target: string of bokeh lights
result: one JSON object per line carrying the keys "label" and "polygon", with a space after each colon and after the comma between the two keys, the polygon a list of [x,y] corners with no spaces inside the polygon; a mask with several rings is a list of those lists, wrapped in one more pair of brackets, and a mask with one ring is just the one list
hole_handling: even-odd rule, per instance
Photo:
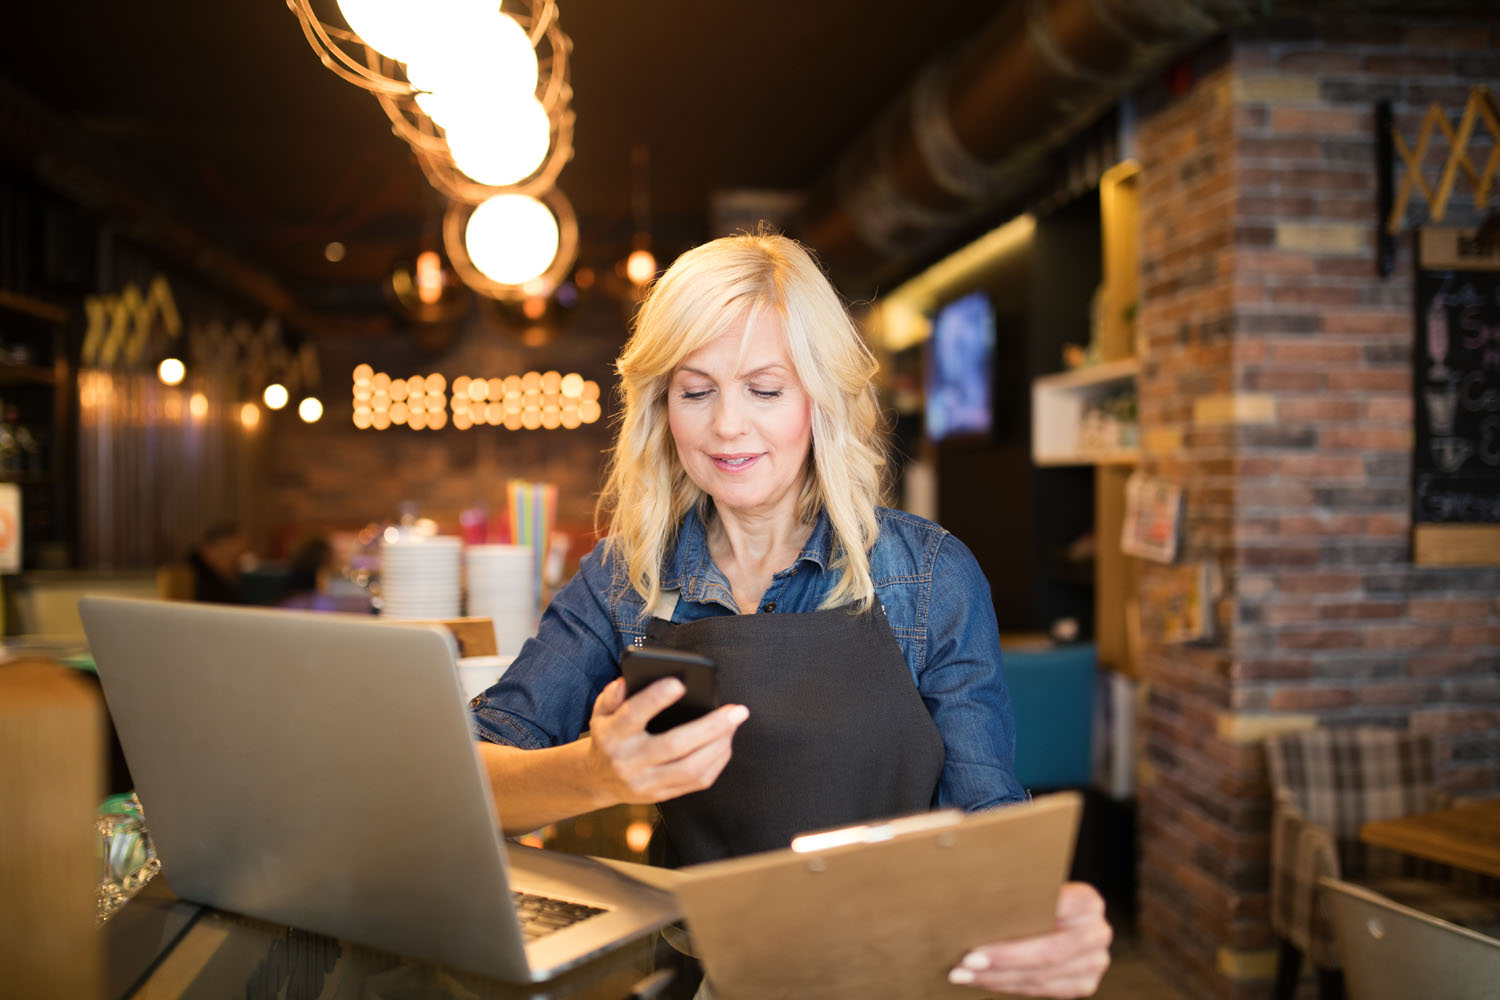
{"label": "string of bokeh lights", "polygon": [[362,363],[353,370],[351,400],[353,425],[360,430],[382,430],[402,426],[415,430],[439,430],[450,425],[459,431],[482,426],[502,427],[509,430],[572,429],[598,421],[602,414],[599,384],[576,373],[529,372],[498,377],[459,375],[450,382],[442,373],[414,374],[398,379]]}

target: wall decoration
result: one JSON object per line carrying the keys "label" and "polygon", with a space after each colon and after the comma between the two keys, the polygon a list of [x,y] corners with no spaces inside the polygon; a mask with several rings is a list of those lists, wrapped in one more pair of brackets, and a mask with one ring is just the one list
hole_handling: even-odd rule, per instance
{"label": "wall decoration", "polygon": [[1173,563],[1178,552],[1183,493],[1180,487],[1163,479],[1138,472],[1131,475],[1126,485],[1126,504],[1121,533],[1120,548],[1127,554],[1163,563]]}
{"label": "wall decoration", "polygon": [[133,282],[117,295],[90,295],[85,300],[86,329],[81,350],[81,364],[86,367],[113,367],[119,362],[133,367],[142,363],[143,359],[155,363],[148,355],[154,333],[159,329],[167,340],[175,340],[182,332],[182,323],[169,284],[163,276],[156,275],[144,294]]}
{"label": "wall decoration", "polygon": [[1141,630],[1144,641],[1174,644],[1208,641],[1214,636],[1214,606],[1218,585],[1217,568],[1213,562],[1200,561],[1168,567],[1151,567],[1142,573],[1140,582]]}
{"label": "wall decoration", "polygon": [[[1500,104],[1486,86],[1478,85],[1472,88],[1456,129],[1451,125],[1443,108],[1435,102],[1430,104],[1420,126],[1415,146],[1409,147],[1394,125],[1390,133],[1395,149],[1406,167],[1386,224],[1390,233],[1400,232],[1414,188],[1426,198],[1430,220],[1441,222],[1461,171],[1473,189],[1475,207],[1484,208],[1500,176]],[[1436,131],[1441,131],[1446,140],[1449,152],[1435,187],[1430,185],[1422,170]],[[1482,151],[1482,144],[1470,145],[1481,122],[1490,134],[1488,155],[1483,164],[1476,166],[1470,158],[1470,150]]]}
{"label": "wall decoration", "polygon": [[1469,232],[1453,229],[1424,229],[1419,238],[1413,359],[1414,423],[1413,486],[1414,562],[1428,565],[1500,565],[1500,251],[1478,245]]}
{"label": "wall decoration", "polygon": [[2,482],[0,486],[0,573],[19,573],[22,567],[22,509],[20,485],[13,482]]}

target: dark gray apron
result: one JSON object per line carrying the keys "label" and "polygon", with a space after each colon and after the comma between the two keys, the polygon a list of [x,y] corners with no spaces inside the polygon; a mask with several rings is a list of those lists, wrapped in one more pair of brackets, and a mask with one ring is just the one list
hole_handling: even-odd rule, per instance
{"label": "dark gray apron", "polygon": [[708,656],[717,662],[719,702],[746,704],[751,715],[735,734],[732,758],[711,788],[660,803],[666,842],[657,859],[673,867],[783,847],[798,833],[931,809],[945,756],[941,736],[914,684],[908,665],[878,603],[868,613],[852,614],[844,608],[799,614],[764,613],[718,616],[679,625],[654,617],[647,628],[647,641]]}

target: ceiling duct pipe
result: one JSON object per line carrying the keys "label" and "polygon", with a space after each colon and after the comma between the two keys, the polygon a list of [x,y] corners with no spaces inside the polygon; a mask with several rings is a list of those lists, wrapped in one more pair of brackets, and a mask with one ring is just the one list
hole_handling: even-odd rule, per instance
{"label": "ceiling duct pipe", "polygon": [[1263,13],[1264,3],[1200,0],[1013,0],[953,59],[932,63],[838,163],[832,174],[788,229],[816,249],[836,283],[849,295],[866,296],[992,210],[1021,195],[1039,180],[1049,154],[1095,119],[1148,74],[1230,26]]}

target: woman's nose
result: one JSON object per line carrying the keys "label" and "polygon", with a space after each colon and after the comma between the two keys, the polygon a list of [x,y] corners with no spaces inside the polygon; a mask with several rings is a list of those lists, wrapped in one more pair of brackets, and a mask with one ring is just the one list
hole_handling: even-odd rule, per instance
{"label": "woman's nose", "polygon": [[715,408],[713,420],[713,431],[722,438],[738,436],[744,430],[744,412],[741,403],[729,393],[720,393]]}

